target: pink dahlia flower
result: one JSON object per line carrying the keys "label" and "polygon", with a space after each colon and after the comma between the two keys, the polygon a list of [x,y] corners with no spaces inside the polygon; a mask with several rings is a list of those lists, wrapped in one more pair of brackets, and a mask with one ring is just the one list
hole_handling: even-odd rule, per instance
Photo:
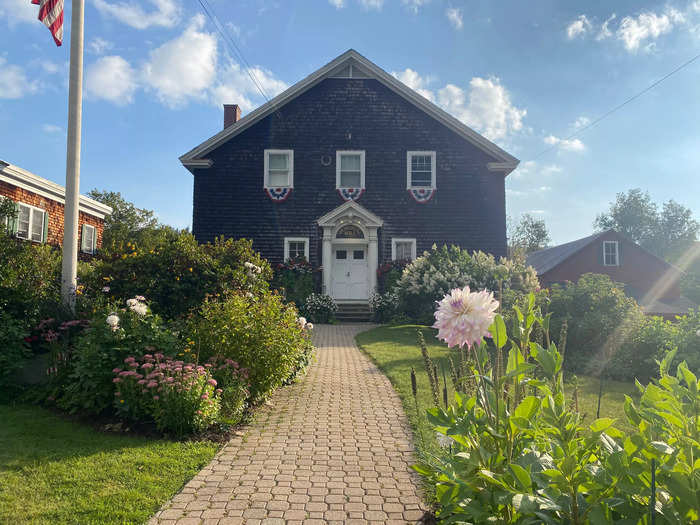
{"label": "pink dahlia flower", "polygon": [[443,340],[451,347],[457,346],[461,347],[466,344],[468,348],[481,342],[484,336],[488,336],[488,329],[495,317],[495,311],[500,304],[493,297],[493,293],[485,290],[478,292],[470,292],[470,287],[466,286],[462,289],[455,288],[439,302],[435,315],[436,320],[433,327],[438,329],[438,338]]}

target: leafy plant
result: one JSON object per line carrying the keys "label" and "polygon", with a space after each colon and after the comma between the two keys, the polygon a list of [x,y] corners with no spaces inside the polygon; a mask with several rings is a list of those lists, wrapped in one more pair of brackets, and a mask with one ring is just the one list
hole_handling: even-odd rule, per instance
{"label": "leafy plant", "polygon": [[271,284],[272,289],[280,290],[288,301],[292,302],[299,308],[303,307],[307,298],[315,291],[315,276],[319,272],[305,258],[301,258],[287,261],[276,266],[274,270],[274,275]]}
{"label": "leafy plant", "polygon": [[392,321],[398,317],[399,313],[398,309],[399,305],[399,298],[397,293],[393,291],[388,291],[384,293],[372,293],[369,300],[369,304],[372,315],[374,321],[380,323],[387,323]]}
{"label": "leafy plant", "polygon": [[328,323],[334,319],[338,308],[334,300],[328,295],[315,293],[308,296],[304,305],[303,312],[313,323]]}

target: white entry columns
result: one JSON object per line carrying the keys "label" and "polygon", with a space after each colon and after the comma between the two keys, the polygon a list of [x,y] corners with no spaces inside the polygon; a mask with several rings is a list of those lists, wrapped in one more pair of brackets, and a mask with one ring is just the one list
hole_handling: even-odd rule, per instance
{"label": "white entry columns", "polygon": [[317,221],[319,226],[323,229],[322,252],[323,292],[332,296],[332,273],[334,252],[333,248],[334,244],[340,244],[346,241],[350,243],[349,239],[337,239],[336,234],[341,227],[351,224],[357,226],[362,232],[365,238],[352,240],[367,246],[367,275],[368,296],[376,289],[376,274],[378,267],[378,230],[384,222],[373,213],[353,201],[348,201],[323,216]]}

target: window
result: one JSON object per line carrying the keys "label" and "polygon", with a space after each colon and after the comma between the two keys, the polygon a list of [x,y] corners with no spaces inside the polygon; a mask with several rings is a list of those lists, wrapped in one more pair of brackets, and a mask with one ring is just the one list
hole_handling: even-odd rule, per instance
{"label": "window", "polygon": [[356,260],[364,260],[364,256],[365,252],[364,250],[354,250],[353,253],[353,259]]}
{"label": "window", "polygon": [[265,150],[264,161],[264,188],[276,188],[293,187],[293,150]]}
{"label": "window", "polygon": [[284,260],[290,260],[297,259],[303,256],[308,262],[309,258],[309,241],[308,237],[285,237],[284,252]]}
{"label": "window", "polygon": [[433,151],[409,151],[407,154],[407,189],[436,188],[436,153]]}
{"label": "window", "polygon": [[336,234],[336,238],[341,239],[363,239],[364,235],[363,231],[358,226],[354,225],[345,225],[338,230]]}
{"label": "window", "polygon": [[619,266],[619,250],[617,241],[603,241],[603,258],[604,266]]}
{"label": "window", "polygon": [[392,260],[414,260],[416,257],[416,239],[400,238],[394,238],[392,241]]}
{"label": "window", "polygon": [[338,189],[343,188],[365,188],[365,151],[337,151],[336,156],[336,186]]}
{"label": "window", "polygon": [[89,254],[94,254],[96,250],[96,229],[93,225],[83,224],[81,232],[81,252]]}
{"label": "window", "polygon": [[18,214],[16,220],[16,236],[21,239],[30,240],[36,242],[44,242],[47,224],[46,223],[47,216],[45,211],[22,203],[17,203],[17,208]]}
{"label": "window", "polygon": [[347,259],[347,250],[336,250],[336,259],[341,260]]}

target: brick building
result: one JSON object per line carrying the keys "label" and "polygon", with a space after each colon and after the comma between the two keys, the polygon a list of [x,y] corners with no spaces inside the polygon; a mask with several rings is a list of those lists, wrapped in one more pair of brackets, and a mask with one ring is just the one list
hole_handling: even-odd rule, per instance
{"label": "brick building", "polygon": [[207,242],[220,235],[253,239],[254,247],[273,263],[300,256],[323,268],[323,289],[340,302],[366,301],[376,282],[376,269],[385,260],[413,258],[435,244],[453,244],[498,255],[506,255],[505,176],[517,167],[518,160],[393,77],[355,51],[348,51],[243,118],[237,105],[225,105],[223,130],[181,157],[181,163],[194,174],[193,233],[199,241]]}
{"label": "brick building", "polygon": [[[45,243],[56,246],[61,246],[63,238],[65,191],[64,187],[38,176],[19,167],[0,160],[0,197],[8,198],[14,202],[17,214],[8,224],[10,231],[18,238],[39,243]],[[79,251],[88,256],[94,254],[101,247],[104,219],[113,211],[110,207],[82,195],[79,198]]]}
{"label": "brick building", "polygon": [[645,312],[650,315],[659,315],[668,318],[687,313],[688,309],[698,307],[693,302],[681,295],[679,280],[683,274],[679,269],[641,247],[614,230],[609,230],[564,244],[531,253],[527,259],[527,263],[536,269],[541,284],[547,288],[556,283],[575,282],[585,273],[608,274],[613,281],[624,284],[626,294],[635,298]]}

